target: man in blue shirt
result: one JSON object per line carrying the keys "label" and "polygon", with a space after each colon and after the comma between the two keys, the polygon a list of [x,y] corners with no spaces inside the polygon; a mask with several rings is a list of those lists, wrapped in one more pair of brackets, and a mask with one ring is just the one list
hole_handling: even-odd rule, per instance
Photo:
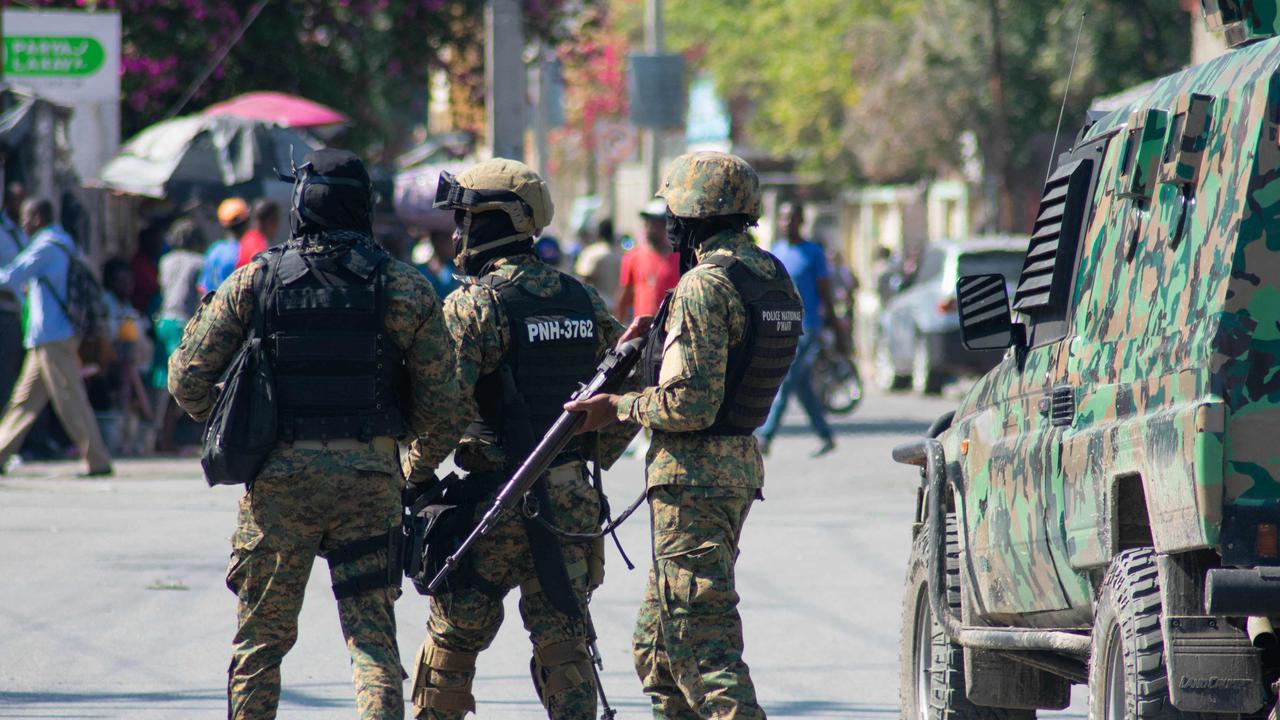
{"label": "man in blue shirt", "polygon": [[50,400],[65,430],[80,449],[89,466],[86,476],[110,475],[112,471],[111,461],[85,390],[78,353],[80,341],[62,307],[67,294],[67,280],[71,257],[79,252],[66,232],[53,222],[53,205],[45,199],[29,199],[22,205],[22,227],[31,237],[31,243],[11,262],[0,269],[0,287],[16,292],[26,287],[28,323],[24,344],[27,350],[21,373],[9,399],[8,409],[0,423],[0,469],[20,449],[23,439]]}
{"label": "man in blue shirt", "polygon": [[224,228],[226,235],[208,247],[205,253],[205,261],[197,283],[199,293],[204,294],[216,291],[221,284],[236,268],[240,253],[240,239],[249,228],[250,218],[250,208],[242,198],[233,197],[222,201],[217,208],[217,217],[220,225]]}
{"label": "man in blue shirt", "polygon": [[817,243],[804,239],[801,233],[804,221],[802,205],[784,202],[779,208],[779,226],[783,228],[784,241],[774,243],[770,251],[783,263],[795,284],[804,308],[803,334],[800,341],[796,358],[775,399],[766,423],[758,432],[762,453],[767,454],[773,437],[780,425],[791,395],[795,394],[809,418],[811,428],[823,443],[813,456],[822,456],[835,448],[834,437],[826,419],[823,404],[812,388],[811,371],[821,349],[820,334],[824,324],[836,326],[833,298],[828,280],[829,271],[824,249]]}
{"label": "man in blue shirt", "polygon": [[[18,376],[23,357],[21,319],[21,305],[18,293],[0,288],[0,398],[7,398]],[[26,247],[28,240],[19,225],[21,206],[26,197],[23,186],[15,180],[4,187],[3,203],[0,207],[0,268],[8,265]]]}

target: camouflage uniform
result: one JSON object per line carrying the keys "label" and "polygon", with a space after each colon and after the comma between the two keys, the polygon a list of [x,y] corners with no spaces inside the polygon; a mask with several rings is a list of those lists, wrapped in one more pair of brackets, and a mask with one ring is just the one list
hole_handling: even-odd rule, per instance
{"label": "camouflage uniform", "polygon": [[[399,524],[402,470],[394,441],[382,437],[359,449],[304,449],[283,443],[270,454],[250,490],[242,497],[226,584],[238,597],[238,626],[229,673],[228,698],[230,718],[275,717],[280,691],[279,665],[297,637],[296,622],[314,557],[352,542],[383,533]],[[386,268],[386,330],[391,341],[402,350],[410,379],[410,401],[403,412],[410,437],[404,468],[415,478],[427,478],[450,451],[469,419],[461,414],[453,348],[446,337],[438,299],[428,282],[412,267],[393,261]],[[182,343],[169,362],[169,389],[182,408],[197,420],[204,420],[213,408],[213,387],[248,334],[254,309],[252,278],[266,263],[260,259],[237,271],[206,299],[186,328]],[[403,718],[403,674],[395,637],[394,604],[400,588],[386,587],[338,600],[339,617],[350,651],[361,718]],[[385,550],[331,567],[335,583],[387,565]],[[310,241],[301,247],[304,254],[331,252],[338,247],[334,242]]]}
{"label": "camouflage uniform", "polygon": [[[674,291],[665,325],[666,335],[658,386],[620,396],[616,417],[653,430],[646,468],[654,560],[633,637],[635,667],[658,718],[763,718],[743,655],[743,638],[734,573],[742,528],[753,501],[762,495],[763,463],[756,441],[752,435],[705,435],[695,433],[712,425],[726,396],[725,379],[730,348],[743,341],[748,313],[724,269],[702,263],[684,274]],[[735,255],[759,277],[775,278],[774,262],[746,234],[728,230],[703,241],[696,250],[699,263],[717,255]],[[676,212],[670,184],[681,182],[678,160],[665,184],[664,194]],[[729,187],[719,196],[749,207],[752,201],[732,198],[733,192],[748,193],[752,191]]]}
{"label": "camouflage uniform", "polygon": [[[517,586],[521,589],[520,612],[534,646],[534,683],[550,718],[593,720],[596,706],[596,690],[586,650],[584,623],[554,610],[537,583],[526,530],[518,516],[510,516],[475,544],[468,561],[485,586],[485,592],[473,587],[432,597],[427,637],[419,650],[413,696],[418,718],[459,720],[475,708],[471,691],[476,655],[491,644],[504,618],[502,594]],[[445,322],[458,348],[458,374],[464,390],[474,388],[479,378],[497,370],[511,344],[508,325],[493,289],[474,282],[451,294],[445,302]],[[556,525],[567,532],[585,533],[597,530],[601,503],[581,461],[554,466],[546,480]],[[560,293],[561,275],[529,253],[495,260],[491,273],[510,280],[537,297],[550,298]],[[582,605],[603,576],[603,546],[601,542],[563,542],[562,547],[573,591]],[[466,437],[456,451],[454,460],[475,479],[490,477],[506,462],[503,448],[476,437]],[[600,354],[615,344],[623,331],[595,291],[587,287],[598,326]],[[600,438],[600,456],[606,465],[618,456],[636,430],[635,426],[616,425]],[[474,397],[465,391],[462,404],[471,417],[479,417]],[[487,508],[483,502],[477,510],[476,521]]]}

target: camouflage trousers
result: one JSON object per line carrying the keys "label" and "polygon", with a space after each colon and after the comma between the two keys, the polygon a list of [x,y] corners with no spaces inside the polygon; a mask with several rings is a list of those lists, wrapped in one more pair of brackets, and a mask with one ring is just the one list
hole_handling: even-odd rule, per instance
{"label": "camouflage trousers", "polygon": [[[287,449],[273,454],[250,490],[242,497],[226,584],[238,596],[238,625],[229,671],[228,718],[237,719],[275,718],[281,690],[280,664],[297,639],[297,622],[307,582],[316,556],[386,532],[400,523],[399,478],[390,473],[356,469],[345,453]],[[396,641],[394,602],[400,593],[399,587],[379,587],[337,601],[340,623],[352,659],[353,679],[361,719],[400,719],[404,716],[403,673]],[[388,559],[385,548],[329,566],[334,584],[386,568]]]}
{"label": "camouflage trousers", "polygon": [[[470,587],[431,597],[428,634],[418,652],[412,699],[419,720],[459,720],[476,708],[471,690],[477,655],[492,643],[504,619],[503,596],[513,588],[520,587],[519,611],[534,648],[530,666],[535,691],[551,720],[595,720],[596,688],[587,648],[587,631],[583,620],[569,618],[553,607],[537,582],[526,530],[519,517],[508,517],[472,547],[470,566],[485,588]],[[600,507],[598,495],[587,479],[584,464],[575,462],[553,468],[546,478],[556,526],[568,532],[587,533],[597,528]],[[573,592],[581,606],[585,608],[590,592],[603,578],[603,544],[599,542],[561,542]],[[486,508],[483,504],[477,511],[477,521]]]}
{"label": "camouflage trousers", "polygon": [[748,667],[743,660],[743,637],[734,573],[741,530],[758,491],[744,488],[662,485],[649,488],[653,550],[653,562],[633,638],[634,662],[645,693],[650,696],[654,717],[672,720],[741,720],[766,718],[757,702]]}

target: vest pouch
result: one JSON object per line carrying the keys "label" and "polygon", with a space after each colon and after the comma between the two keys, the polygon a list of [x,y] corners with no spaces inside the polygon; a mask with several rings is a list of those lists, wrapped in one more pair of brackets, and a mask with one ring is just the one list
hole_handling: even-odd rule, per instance
{"label": "vest pouch", "polygon": [[209,486],[219,485],[251,484],[277,441],[277,398],[271,364],[259,338],[254,337],[244,344],[224,373],[221,390],[205,427],[201,464]]}

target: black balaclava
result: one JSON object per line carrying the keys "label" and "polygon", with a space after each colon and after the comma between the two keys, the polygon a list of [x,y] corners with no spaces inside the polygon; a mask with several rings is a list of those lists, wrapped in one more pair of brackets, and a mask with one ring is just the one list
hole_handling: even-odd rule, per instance
{"label": "black balaclava", "polygon": [[325,148],[308,153],[301,167],[296,168],[295,188],[290,215],[291,236],[296,237],[322,234],[328,231],[342,230],[371,236],[372,189],[368,173],[359,158],[348,151]]}
{"label": "black balaclava", "polygon": [[697,248],[707,239],[727,230],[742,231],[751,223],[745,215],[734,215],[714,216],[706,218],[688,218],[676,216],[668,209],[666,216],[667,237],[679,254],[681,276],[698,263],[696,254]]}
{"label": "black balaclava", "polygon": [[[482,245],[488,242],[513,235],[516,231],[509,215],[502,211],[492,211],[472,213],[459,209],[455,209],[455,223],[457,227],[453,236],[455,257],[461,257],[463,237],[463,225],[469,221],[470,225],[466,232],[469,242],[475,245]],[[459,268],[464,275],[471,277],[478,277],[484,274],[492,262],[500,258],[532,251],[532,238],[522,242],[515,242],[499,246],[487,251],[468,256],[461,264]]]}

